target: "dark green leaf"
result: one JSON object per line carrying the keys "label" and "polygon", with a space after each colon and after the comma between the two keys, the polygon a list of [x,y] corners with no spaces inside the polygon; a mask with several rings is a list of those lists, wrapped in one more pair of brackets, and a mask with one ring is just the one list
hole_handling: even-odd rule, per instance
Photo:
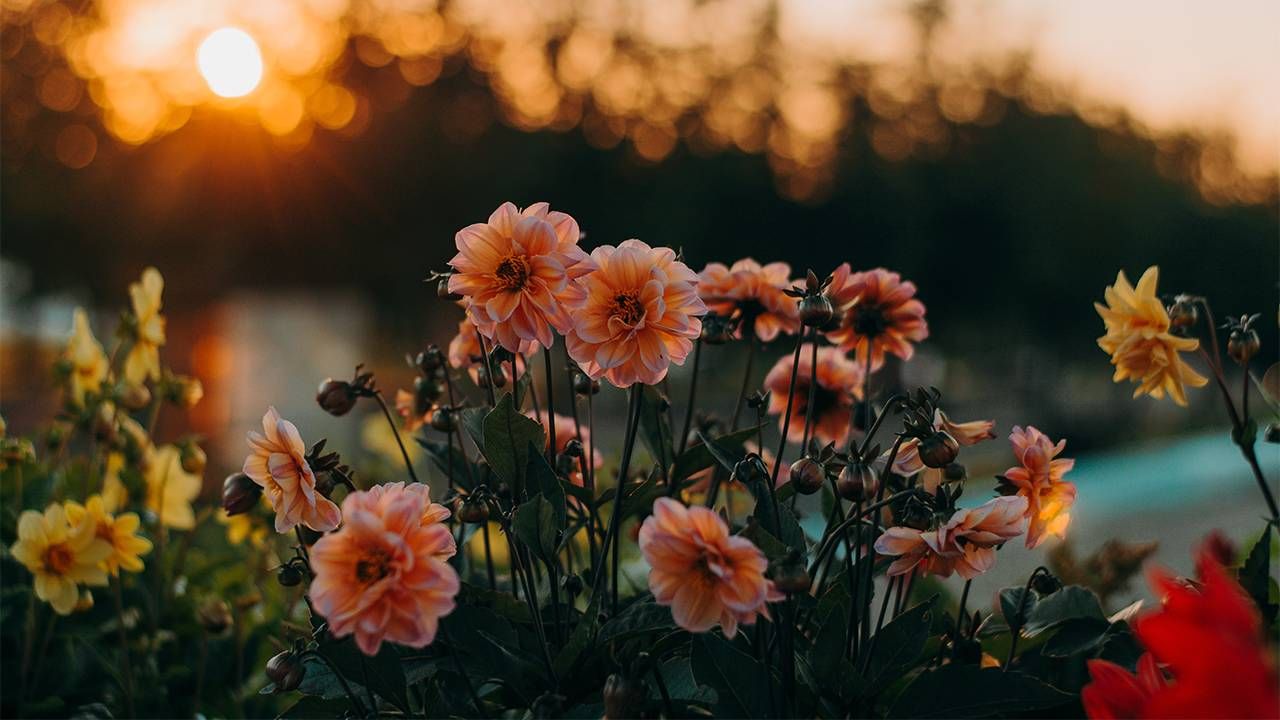
{"label": "dark green leaf", "polygon": [[825,614],[818,616],[817,634],[807,654],[809,668],[814,677],[816,688],[838,688],[842,699],[848,696],[846,682],[859,677],[851,662],[845,658],[848,636],[847,604],[832,603],[827,606]]}
{"label": "dark green leaf", "polygon": [[525,474],[528,492],[532,495],[538,494],[545,498],[551,505],[555,522],[557,527],[563,527],[566,522],[566,502],[565,493],[560,479],[537,448],[531,445],[526,448],[528,462]]}
{"label": "dark green leaf", "polygon": [[1094,619],[1106,622],[1106,616],[1103,612],[1097,596],[1090,590],[1081,586],[1066,586],[1049,595],[1042,597],[1026,615],[1027,619],[1022,628],[1023,635],[1032,637],[1048,629],[1075,619]]}
{"label": "dark green leaf", "polygon": [[708,685],[716,691],[718,698],[716,709],[719,716],[738,718],[766,718],[770,712],[768,696],[768,679],[762,666],[751,656],[741,651],[717,632],[707,632],[695,636],[692,642],[691,665],[694,677],[700,684]]}
{"label": "dark green leaf", "polygon": [[[715,702],[716,694],[708,687],[699,685],[693,675],[690,658],[686,657],[678,657],[661,664],[657,670],[661,675],[671,698],[675,700],[689,701],[709,704]],[[651,694],[655,697],[660,697],[657,692],[657,688],[651,688]]]}
{"label": "dark green leaf", "polygon": [[1065,657],[1090,652],[1100,646],[1106,638],[1110,626],[1108,622],[1090,618],[1077,618],[1063,623],[1041,649],[1041,653],[1050,657]]}
{"label": "dark green leaf", "polygon": [[601,644],[626,639],[651,632],[668,631],[675,627],[669,607],[659,605],[652,601],[643,601],[634,603],[621,612],[618,616],[607,621],[600,630],[597,641]]}
{"label": "dark green leaf", "polygon": [[1015,671],[1003,672],[999,669],[957,664],[951,664],[919,675],[900,695],[890,711],[890,717],[905,718],[966,718],[983,717],[1006,712],[1035,715],[1034,711],[1061,706],[1073,701],[1074,697],[1040,681],[1033,677]]}
{"label": "dark green leaf", "polygon": [[577,665],[583,661],[585,652],[593,645],[593,638],[598,627],[599,607],[599,596],[593,596],[584,614],[580,616],[574,629],[565,645],[560,650],[553,662],[553,667],[558,677],[564,677],[570,675]]}
{"label": "dark green leaf", "polygon": [[516,488],[521,472],[528,466],[529,446],[536,448],[545,448],[545,437],[540,423],[522,414],[512,403],[512,397],[510,393],[502,396],[496,407],[483,418],[483,449],[485,457],[498,477]]}
{"label": "dark green leaf", "polygon": [[557,524],[552,504],[543,495],[539,494],[518,505],[513,514],[512,529],[518,539],[542,559],[549,561],[555,561]]}
{"label": "dark green leaf", "polygon": [[[672,475],[673,482],[681,482],[696,473],[711,467],[716,464],[716,459],[705,444],[700,443],[690,447],[676,459]],[[716,439],[717,447],[724,449],[740,449],[745,441],[755,436],[758,427],[752,427],[733,432]]]}
{"label": "dark green leaf", "polygon": [[469,468],[457,447],[452,448],[450,443],[426,438],[421,435],[415,435],[413,439],[419,446],[423,448],[434,465],[447,477],[453,477],[454,484],[469,492],[472,488],[471,479],[474,468]]}
{"label": "dark green leaf", "polygon": [[1271,601],[1271,588],[1273,584],[1270,574],[1272,535],[1271,525],[1267,524],[1261,536],[1251,550],[1239,572],[1239,582],[1258,606],[1262,615],[1265,627],[1270,627],[1277,615],[1277,604]]}
{"label": "dark green leaf", "polygon": [[1012,586],[1001,589],[999,593],[999,602],[1002,614],[1008,627],[1018,626],[1025,623],[1037,601],[1035,594],[1028,591],[1024,596],[1024,586]]}
{"label": "dark green leaf", "polygon": [[644,386],[641,395],[640,420],[640,436],[655,461],[664,468],[669,467],[673,461],[674,451],[671,442],[672,435],[668,415],[662,408],[667,402],[655,386]]}
{"label": "dark green leaf", "polygon": [[867,667],[866,680],[869,691],[874,693],[916,665],[930,635],[933,608],[938,596],[934,595],[927,600],[905,611],[883,627],[874,639],[874,648]]}
{"label": "dark green leaf", "polygon": [[459,414],[462,428],[483,453],[484,447],[484,420],[489,411],[487,407],[469,407],[461,410]]}
{"label": "dark green leaf", "polygon": [[761,526],[760,521],[749,523],[738,535],[750,541],[763,552],[770,561],[775,561],[787,555],[789,551],[787,545]]}

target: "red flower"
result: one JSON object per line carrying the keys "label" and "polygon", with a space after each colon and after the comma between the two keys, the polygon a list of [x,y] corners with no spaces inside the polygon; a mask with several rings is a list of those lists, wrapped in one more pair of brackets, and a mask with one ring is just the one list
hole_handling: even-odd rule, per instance
{"label": "red flower", "polygon": [[[1104,661],[1093,661],[1088,665],[1093,682],[1081,691],[1085,709],[1090,718],[1164,718],[1181,717],[1280,718],[1280,687],[1273,662],[1261,639],[1261,619],[1252,602],[1212,553],[1202,551],[1197,562],[1199,585],[1183,582],[1157,568],[1149,574],[1154,591],[1163,596],[1163,607],[1136,620],[1134,633],[1153,659],[1139,665],[1139,679],[1135,679],[1120,668]],[[1173,675],[1170,684],[1150,668],[1158,661]]]}

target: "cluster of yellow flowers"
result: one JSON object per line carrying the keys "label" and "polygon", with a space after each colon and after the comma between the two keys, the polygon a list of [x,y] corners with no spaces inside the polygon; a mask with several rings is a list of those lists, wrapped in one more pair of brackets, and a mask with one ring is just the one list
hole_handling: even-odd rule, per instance
{"label": "cluster of yellow flowers", "polygon": [[49,505],[43,512],[28,509],[19,517],[18,540],[10,549],[11,554],[31,572],[35,579],[34,587],[37,597],[50,603],[58,614],[66,615],[77,609],[92,607],[92,596],[88,593],[82,598],[79,586],[105,586],[109,576],[117,576],[121,570],[137,573],[145,567],[140,557],[152,551],[152,542],[136,534],[140,524],[139,516],[132,512],[113,515],[102,495],[92,495],[83,505],[73,502]]}

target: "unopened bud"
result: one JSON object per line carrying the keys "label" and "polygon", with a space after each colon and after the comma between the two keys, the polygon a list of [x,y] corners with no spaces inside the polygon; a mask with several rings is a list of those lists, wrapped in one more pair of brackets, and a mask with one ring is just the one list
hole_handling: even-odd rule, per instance
{"label": "unopened bud", "polygon": [[281,586],[288,587],[294,587],[300,584],[303,579],[302,573],[298,568],[291,564],[287,564],[280,567],[277,573],[277,580]]}
{"label": "unopened bud", "polygon": [[229,606],[225,601],[219,598],[211,598],[197,608],[197,619],[202,628],[212,635],[220,635],[232,625],[233,620]]}
{"label": "unopened bud", "polygon": [[643,682],[637,679],[632,679],[617,673],[613,673],[606,679],[602,694],[604,707],[604,716],[609,720],[621,720],[640,717],[644,702],[647,696],[647,692]]}
{"label": "unopened bud", "polygon": [[276,692],[289,692],[297,689],[305,676],[305,665],[297,654],[292,651],[286,651],[273,656],[268,662],[265,669],[266,676],[274,683]]}
{"label": "unopened bud", "polygon": [[810,495],[820,491],[826,479],[826,472],[824,466],[816,460],[807,456],[801,458],[793,463],[790,468],[790,482],[799,494]]}
{"label": "unopened bud", "polygon": [[444,354],[438,346],[431,344],[423,351],[418,353],[415,359],[415,363],[418,368],[424,375],[429,376],[433,375],[437,370],[443,367],[445,360]]}
{"label": "unopened bud", "polygon": [[120,405],[131,411],[137,411],[147,407],[152,402],[152,395],[149,389],[145,385],[139,384],[127,384],[120,389],[116,396]]}
{"label": "unopened bud", "polygon": [[487,504],[482,500],[470,497],[466,497],[462,502],[457,512],[458,519],[462,522],[472,524],[477,524],[487,522],[489,515],[489,509]]}
{"label": "unopened bud", "polygon": [[207,457],[205,451],[193,442],[187,442],[182,445],[180,453],[180,463],[185,472],[195,475],[201,475],[206,467]]}
{"label": "unopened bud", "polygon": [[835,316],[835,309],[829,297],[824,293],[806,295],[800,299],[798,309],[799,319],[804,326],[822,328],[830,324]]}
{"label": "unopened bud", "polygon": [[442,299],[446,299],[450,298],[452,294],[448,287],[448,276],[444,276],[439,279],[436,286],[437,296]]}
{"label": "unopened bud", "polygon": [[837,493],[844,499],[854,502],[863,502],[874,498],[879,489],[879,479],[875,469],[868,464],[855,459],[846,465],[841,471],[837,479],[836,486]]}
{"label": "unopened bud", "polygon": [[1236,329],[1231,332],[1227,344],[1227,353],[1235,362],[1243,366],[1248,364],[1260,349],[1260,338],[1257,332],[1251,328],[1246,329]]}
{"label": "unopened bud", "polygon": [[316,401],[324,411],[334,416],[342,416],[349,412],[355,405],[357,396],[349,382],[328,378],[320,384],[316,397]]}
{"label": "unopened bud", "polygon": [[1174,303],[1169,307],[1168,312],[1170,319],[1171,327],[1177,329],[1188,329],[1194,326],[1198,320],[1198,310],[1193,300],[1180,294],[1175,299]]}
{"label": "unopened bud", "polygon": [[597,394],[600,389],[600,383],[583,372],[575,372],[573,376],[573,388],[575,393],[582,396],[593,395]]}
{"label": "unopened bud", "polygon": [[414,412],[419,415],[425,414],[444,394],[444,388],[441,383],[431,378],[420,376],[414,379]]}
{"label": "unopened bud", "polygon": [[222,507],[228,516],[239,515],[250,511],[259,503],[262,493],[262,488],[244,473],[235,473],[228,476],[224,481],[222,497]]}
{"label": "unopened bud", "polygon": [[445,407],[439,407],[434,410],[431,416],[431,424],[432,428],[438,431],[446,433],[454,431],[457,426],[455,414],[451,408]]}
{"label": "unopened bud", "polygon": [[942,468],[955,461],[960,449],[959,443],[950,434],[943,430],[939,430],[919,440],[919,456],[924,465],[931,468]]}

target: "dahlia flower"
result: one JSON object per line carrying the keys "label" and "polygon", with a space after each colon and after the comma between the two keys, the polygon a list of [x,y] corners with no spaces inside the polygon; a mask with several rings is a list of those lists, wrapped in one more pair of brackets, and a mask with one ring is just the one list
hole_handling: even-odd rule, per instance
{"label": "dahlia flower", "polygon": [[192,504],[202,490],[202,481],[200,476],[186,471],[181,465],[181,450],[176,446],[169,444],[148,451],[144,476],[146,484],[145,507],[154,514],[162,525],[179,530],[189,530],[195,527],[195,514]]}
{"label": "dahlia flower", "polygon": [[73,315],[73,330],[63,357],[70,366],[69,387],[71,397],[76,406],[83,406],[86,391],[98,392],[109,371],[109,361],[101,345],[90,330],[87,313],[82,308],[76,308]]}
{"label": "dahlia flower", "polygon": [[330,630],[337,638],[354,634],[355,643],[365,655],[376,655],[385,640],[421,649],[433,641],[441,618],[453,611],[460,581],[456,572],[445,562],[457,551],[447,525],[424,519],[432,516],[426,485],[397,483],[347,495],[342,506],[343,527],[319,539],[310,552],[310,562],[315,575],[308,592],[316,612],[327,620]]}
{"label": "dahlia flower", "polygon": [[130,383],[139,384],[149,379],[155,381],[160,380],[159,347],[165,344],[165,319],[160,313],[164,282],[160,273],[152,266],[144,270],[140,281],[130,284],[129,291],[135,323],[133,344],[124,360],[124,376]]}
{"label": "dahlia flower", "polygon": [[784,598],[764,575],[769,564],[762,552],[746,538],[730,535],[727,525],[715,512],[703,507],[687,507],[670,498],[660,498],[654,502],[652,515],[645,520],[639,531],[639,547],[650,568],[648,583],[657,603],[671,607],[675,624],[691,632],[706,632],[718,623],[724,635],[732,640],[739,626],[753,624],[758,616],[768,617],[767,603]]}
{"label": "dahlia flower", "polygon": [[[842,442],[849,432],[855,400],[861,400],[864,370],[834,347],[821,347],[817,353],[817,387],[814,398],[812,434],[821,442]],[[802,441],[808,405],[811,381],[813,377],[812,345],[805,345],[801,350],[797,367],[790,422],[786,429],[788,440],[795,442]],[[764,386],[770,393],[768,413],[778,415],[781,430],[788,400],[793,362],[792,356],[783,356],[766,375]]]}
{"label": "dahlia flower", "polygon": [[756,337],[765,342],[773,341],[781,331],[791,334],[798,332],[800,327],[796,300],[783,292],[791,287],[791,268],[787,263],[777,262],[762,266],[752,258],[744,258],[727,267],[721,263],[709,263],[699,275],[698,292],[710,313],[742,319],[736,335],[741,337],[743,327],[753,325]]}
{"label": "dahlia flower", "polygon": [[1122,270],[1118,274],[1115,284],[1105,289],[1106,306],[1095,302],[1095,309],[1104,321],[1106,334],[1097,340],[1098,346],[1110,354],[1115,370],[1113,381],[1118,383],[1127,379],[1138,384],[1133,397],[1145,394],[1160,400],[1167,392],[1177,405],[1185,406],[1187,402],[1185,386],[1202,387],[1208,381],[1181,359],[1179,353],[1193,351],[1200,347],[1197,339],[1176,336],[1170,333],[1170,317],[1156,294],[1158,267],[1152,266],[1144,272],[1136,287],[1131,286]]}
{"label": "dahlia flower", "polygon": [[71,523],[63,506],[51,503],[43,513],[32,510],[23,511],[18,521],[18,539],[10,549],[12,556],[33,574],[36,597],[50,603],[57,615],[67,615],[74,611],[80,596],[77,584],[102,586],[108,584],[107,573],[102,564],[112,555],[112,544],[98,536],[96,524],[83,518],[77,523]]}
{"label": "dahlia flower", "polygon": [[[903,441],[894,460],[893,472],[906,478],[919,473],[920,486],[929,493],[933,493],[944,479],[942,469],[926,467],[920,457],[919,451],[920,439],[913,437]],[[940,409],[936,409],[934,417],[933,428],[949,433],[962,446],[971,446],[983,441],[992,439],[996,436],[993,431],[994,421],[982,420],[959,423],[953,421]],[[887,461],[888,450],[885,457]]]}
{"label": "dahlia flower", "polygon": [[668,248],[652,248],[642,241],[630,239],[616,247],[605,245],[595,249],[590,256],[597,268],[581,279],[587,297],[582,306],[574,312],[574,326],[566,336],[566,347],[571,358],[593,379],[603,376],[617,387],[628,387],[636,383],[655,384],[665,376],[671,363],[682,365],[692,347],[692,342],[701,332],[701,316],[707,311],[696,290],[697,276]]}
{"label": "dahlia flower", "polygon": [[[479,370],[484,367],[484,356],[480,341],[478,329],[468,313],[459,322],[457,334],[450,341],[447,351],[448,362],[454,368],[467,370],[473,382],[477,382],[479,378]],[[508,362],[494,364],[493,371],[501,377],[500,386],[512,381],[514,375],[518,375],[524,372],[526,362],[524,356],[536,351],[537,347],[533,342],[521,343],[521,349],[514,354],[516,367],[513,373]]]}
{"label": "dahlia flower", "polygon": [[900,275],[882,268],[853,273],[847,262],[835,269],[828,293],[840,317],[840,325],[826,335],[845,352],[855,352],[859,362],[864,368],[870,351],[872,371],[882,366],[886,351],[908,361],[913,355],[913,344],[928,337],[928,327],[925,317],[925,306],[915,298],[916,288],[913,283],[901,280]]}
{"label": "dahlia flower", "polygon": [[953,572],[968,580],[988,571],[996,561],[995,548],[1026,531],[1026,499],[1021,497],[997,497],[976,508],[956,510],[948,521],[935,529],[923,530],[900,526],[890,527],[875,541],[874,548],[878,554],[897,557],[886,571],[891,576],[906,574],[921,566],[924,572],[942,577],[949,577]]}
{"label": "dahlia flower", "polygon": [[535,342],[549,348],[554,342],[552,327],[560,333],[568,332],[574,321],[569,311],[582,302],[583,293],[575,280],[592,269],[591,260],[578,245],[579,229],[576,221],[566,213],[549,211],[548,203],[537,203],[521,211],[512,203],[503,203],[486,222],[470,225],[457,233],[455,239],[458,252],[449,264],[455,269],[448,282],[448,291],[465,297],[467,314],[483,334],[511,352],[519,352]]}
{"label": "dahlia flower", "polygon": [[1076,485],[1064,480],[1064,475],[1074,467],[1074,459],[1056,458],[1065,448],[1066,440],[1060,440],[1056,445],[1043,433],[1031,425],[1024,429],[1014,425],[1010,437],[1015,455],[1021,464],[1006,471],[1003,476],[1019,495],[1028,499],[1027,514],[1030,524],[1026,538],[1026,547],[1035,548],[1051,535],[1064,536],[1071,517],[1069,511],[1076,499]]}
{"label": "dahlia flower", "polygon": [[275,407],[270,407],[263,418],[263,433],[249,431],[248,438],[251,453],[245,460],[242,471],[261,487],[276,513],[275,525],[276,531],[284,534],[300,523],[313,530],[323,532],[335,529],[342,518],[336,504],[315,490],[316,478],[305,457],[307,450],[294,424],[281,418]]}
{"label": "dahlia flower", "polygon": [[102,567],[112,576],[118,575],[121,569],[132,572],[140,572],[145,568],[141,556],[151,552],[152,543],[147,539],[136,534],[140,526],[140,517],[135,513],[123,513],[116,517],[106,510],[102,495],[92,495],[83,506],[74,502],[66,502],[65,509],[68,519],[74,527],[84,521],[93,525],[97,537],[109,543],[111,554],[102,561]]}

